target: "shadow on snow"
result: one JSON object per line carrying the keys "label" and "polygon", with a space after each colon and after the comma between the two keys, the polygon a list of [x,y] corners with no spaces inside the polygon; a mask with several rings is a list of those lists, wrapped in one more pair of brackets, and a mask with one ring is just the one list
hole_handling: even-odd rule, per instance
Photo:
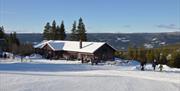
{"label": "shadow on snow", "polygon": [[97,66],[93,66],[86,64],[41,64],[25,63],[14,63],[12,64],[0,64],[0,71],[37,71],[46,72],[50,72],[65,71],[82,71],[97,70],[102,69]]}

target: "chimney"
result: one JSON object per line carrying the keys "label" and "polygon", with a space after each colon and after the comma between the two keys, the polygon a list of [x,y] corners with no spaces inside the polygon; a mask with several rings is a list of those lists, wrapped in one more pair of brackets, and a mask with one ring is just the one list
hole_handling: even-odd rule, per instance
{"label": "chimney", "polygon": [[80,43],[79,46],[81,50],[82,47],[82,40],[80,38]]}

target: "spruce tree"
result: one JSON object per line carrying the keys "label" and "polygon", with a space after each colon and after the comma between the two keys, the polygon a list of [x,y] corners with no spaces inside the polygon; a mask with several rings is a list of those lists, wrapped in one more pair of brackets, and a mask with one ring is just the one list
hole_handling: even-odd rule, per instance
{"label": "spruce tree", "polygon": [[60,40],[65,40],[66,36],[64,23],[63,20],[60,27]]}
{"label": "spruce tree", "polygon": [[52,39],[50,37],[51,30],[50,32],[51,27],[49,22],[48,21],[44,27],[43,38],[43,39],[48,40]]}
{"label": "spruce tree", "polygon": [[76,25],[76,21],[74,21],[71,31],[70,40],[74,41],[78,41],[77,32]]}
{"label": "spruce tree", "polygon": [[51,41],[52,40],[56,40],[57,38],[57,37],[56,24],[55,19],[52,23],[51,31],[50,36]]}
{"label": "spruce tree", "polygon": [[81,17],[79,20],[78,28],[77,26],[78,30],[77,28],[78,36],[78,40],[87,41],[87,36],[85,26]]}
{"label": "spruce tree", "polygon": [[60,31],[61,33],[60,28],[58,24],[56,28],[57,36],[57,40],[59,40],[61,36],[60,33],[61,35]]}
{"label": "spruce tree", "polygon": [[7,44],[5,42],[6,38],[6,34],[4,32],[4,27],[2,27],[4,26],[0,27],[0,50],[4,50],[7,49]]}

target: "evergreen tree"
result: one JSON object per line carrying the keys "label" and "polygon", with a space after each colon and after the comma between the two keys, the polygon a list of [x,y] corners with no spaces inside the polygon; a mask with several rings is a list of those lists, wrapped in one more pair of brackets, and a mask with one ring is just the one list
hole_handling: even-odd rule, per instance
{"label": "evergreen tree", "polygon": [[20,44],[18,37],[17,39],[16,33],[15,31],[12,35],[12,37],[13,43],[17,45],[18,47]]}
{"label": "evergreen tree", "polygon": [[19,40],[16,36],[16,32],[12,33],[10,33],[10,34],[6,39],[6,43],[7,47],[6,50],[14,53],[17,53],[18,49],[18,47],[20,44]]}
{"label": "evergreen tree", "polygon": [[0,27],[0,50],[4,50],[7,49],[7,44],[5,43],[6,35],[4,32],[4,27],[2,27],[4,26]]}
{"label": "evergreen tree", "polygon": [[59,31],[60,30],[59,38],[60,37],[59,39],[61,40],[65,40],[66,36],[64,23],[63,20],[61,24]]}
{"label": "evergreen tree", "polygon": [[70,40],[74,41],[78,41],[77,32],[76,25],[76,21],[74,21],[71,31]]}
{"label": "evergreen tree", "polygon": [[4,27],[2,27],[4,26],[0,27],[0,39],[5,38]]}
{"label": "evergreen tree", "polygon": [[81,17],[79,20],[78,28],[77,26],[78,29],[77,30],[78,36],[78,40],[87,41],[87,36],[85,26]]}
{"label": "evergreen tree", "polygon": [[51,41],[52,40],[56,40],[57,38],[56,23],[55,20],[52,22],[52,26],[50,32],[51,30],[50,36]]}
{"label": "evergreen tree", "polygon": [[49,22],[47,22],[44,28],[43,37],[43,39],[48,40],[52,39],[50,37],[51,30],[50,32],[51,27]]}
{"label": "evergreen tree", "polygon": [[57,40],[59,40],[61,36],[61,31],[59,26],[58,24],[56,28],[57,36]]}
{"label": "evergreen tree", "polygon": [[180,68],[180,51],[179,50],[177,51],[178,50],[174,51],[171,55],[171,59],[168,61],[168,65],[172,67],[175,67]]}

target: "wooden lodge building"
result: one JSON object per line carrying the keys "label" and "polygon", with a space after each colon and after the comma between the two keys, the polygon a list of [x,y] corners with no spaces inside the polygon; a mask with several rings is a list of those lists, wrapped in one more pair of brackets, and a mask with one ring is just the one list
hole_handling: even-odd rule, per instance
{"label": "wooden lodge building", "polygon": [[81,60],[85,62],[86,61],[90,61],[92,62],[94,60],[104,61],[109,60],[114,60],[114,54],[116,50],[111,46],[108,44],[104,42],[91,42],[73,41],[66,41],[54,40],[51,40],[47,41],[43,41],[40,43],[34,46],[36,53],[38,53],[42,55],[46,58],[59,59],[64,59],[68,60],[77,59]]}

